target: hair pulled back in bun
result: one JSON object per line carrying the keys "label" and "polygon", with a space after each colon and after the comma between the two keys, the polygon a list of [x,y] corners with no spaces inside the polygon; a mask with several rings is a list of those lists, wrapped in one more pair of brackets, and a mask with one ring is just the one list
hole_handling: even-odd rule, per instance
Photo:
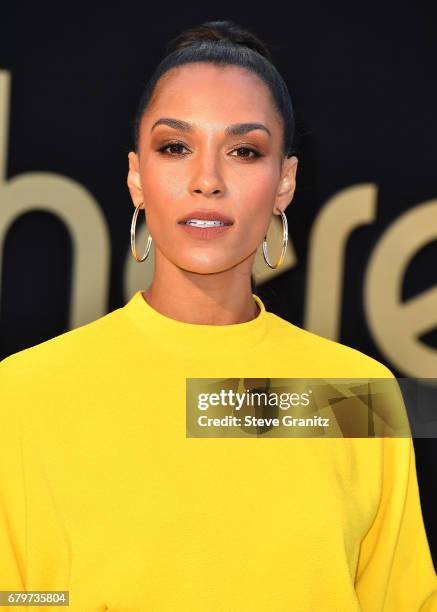
{"label": "hair pulled back in bun", "polygon": [[236,65],[251,71],[259,76],[269,88],[276,108],[283,121],[283,155],[290,158],[295,152],[294,144],[295,136],[295,123],[293,107],[289,91],[283,79],[271,61],[271,54],[266,44],[259,39],[254,33],[242,28],[232,21],[210,21],[188,29],[184,31],[170,41],[166,48],[166,54],[155,70],[145,87],[141,96],[134,122],[134,150],[138,152],[140,121],[152,97],[156,84],[163,74],[172,68],[193,62],[208,62],[218,65]]}
{"label": "hair pulled back in bun", "polygon": [[165,53],[169,54],[175,50],[184,48],[200,41],[225,41],[245,46],[257,52],[264,57],[271,61],[271,54],[265,43],[260,40],[254,33],[240,27],[232,21],[210,21],[186,30],[168,43]]}

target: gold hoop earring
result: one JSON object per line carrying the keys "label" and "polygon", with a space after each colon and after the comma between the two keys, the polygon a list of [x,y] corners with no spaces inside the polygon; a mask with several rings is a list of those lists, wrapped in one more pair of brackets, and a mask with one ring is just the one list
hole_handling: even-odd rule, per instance
{"label": "gold hoop earring", "polygon": [[[136,252],[135,241],[136,223],[141,204],[144,202],[141,202],[135,209],[131,224],[130,237],[131,235],[131,249],[133,256],[137,262],[141,262],[145,260],[149,253],[152,241],[152,236],[149,234],[147,243],[146,248],[142,257],[140,258],[138,257]],[[145,218],[146,216],[145,212],[144,210]]]}
{"label": "gold hoop earring", "polygon": [[283,225],[283,235],[282,250],[278,261],[274,266],[270,262],[267,253],[267,241],[266,243],[267,234],[263,240],[262,247],[264,259],[266,263],[270,268],[275,269],[279,268],[282,265],[285,258],[286,251],[288,239],[288,224],[286,216],[282,210],[280,211]]}

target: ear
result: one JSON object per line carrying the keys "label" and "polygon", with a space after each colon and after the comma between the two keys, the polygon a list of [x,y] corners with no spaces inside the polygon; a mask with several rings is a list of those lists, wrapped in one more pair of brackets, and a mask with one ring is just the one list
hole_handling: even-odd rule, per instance
{"label": "ear", "polygon": [[[143,194],[140,177],[139,165],[139,161],[138,156],[134,151],[130,151],[128,155],[129,169],[127,179],[127,183],[133,203],[137,207],[143,203]],[[141,208],[145,207],[142,204]]]}
{"label": "ear", "polygon": [[298,163],[298,159],[295,155],[289,158],[284,158],[282,165],[281,178],[278,187],[278,189],[275,200],[275,209],[279,212],[280,210],[284,211],[293,198],[296,185],[296,175]]}

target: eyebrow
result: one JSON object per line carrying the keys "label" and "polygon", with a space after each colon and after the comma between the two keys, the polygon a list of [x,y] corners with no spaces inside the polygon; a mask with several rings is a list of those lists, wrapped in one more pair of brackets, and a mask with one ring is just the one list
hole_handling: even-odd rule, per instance
{"label": "eyebrow", "polygon": [[[265,131],[271,136],[271,132],[264,124],[255,122],[248,122],[244,123],[233,124],[225,128],[224,132],[226,136],[231,135],[243,135],[251,131],[259,129]],[[186,132],[194,132],[194,125],[186,121],[167,117],[163,117],[156,121],[152,126],[150,132],[157,126],[162,124],[167,125],[175,129]]]}

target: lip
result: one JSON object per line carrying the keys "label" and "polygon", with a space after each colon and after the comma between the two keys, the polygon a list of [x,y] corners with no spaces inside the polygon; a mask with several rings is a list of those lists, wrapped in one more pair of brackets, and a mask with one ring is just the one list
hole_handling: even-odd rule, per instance
{"label": "lip", "polygon": [[229,217],[221,212],[216,210],[197,209],[188,213],[178,220],[178,223],[181,224],[191,219],[215,220],[219,220],[227,225],[233,225],[233,220]]}
{"label": "lip", "polygon": [[208,240],[217,238],[224,235],[228,232],[232,231],[232,224],[213,227],[209,227],[201,228],[192,226],[188,224],[180,223],[181,229],[194,239],[204,240]]}

